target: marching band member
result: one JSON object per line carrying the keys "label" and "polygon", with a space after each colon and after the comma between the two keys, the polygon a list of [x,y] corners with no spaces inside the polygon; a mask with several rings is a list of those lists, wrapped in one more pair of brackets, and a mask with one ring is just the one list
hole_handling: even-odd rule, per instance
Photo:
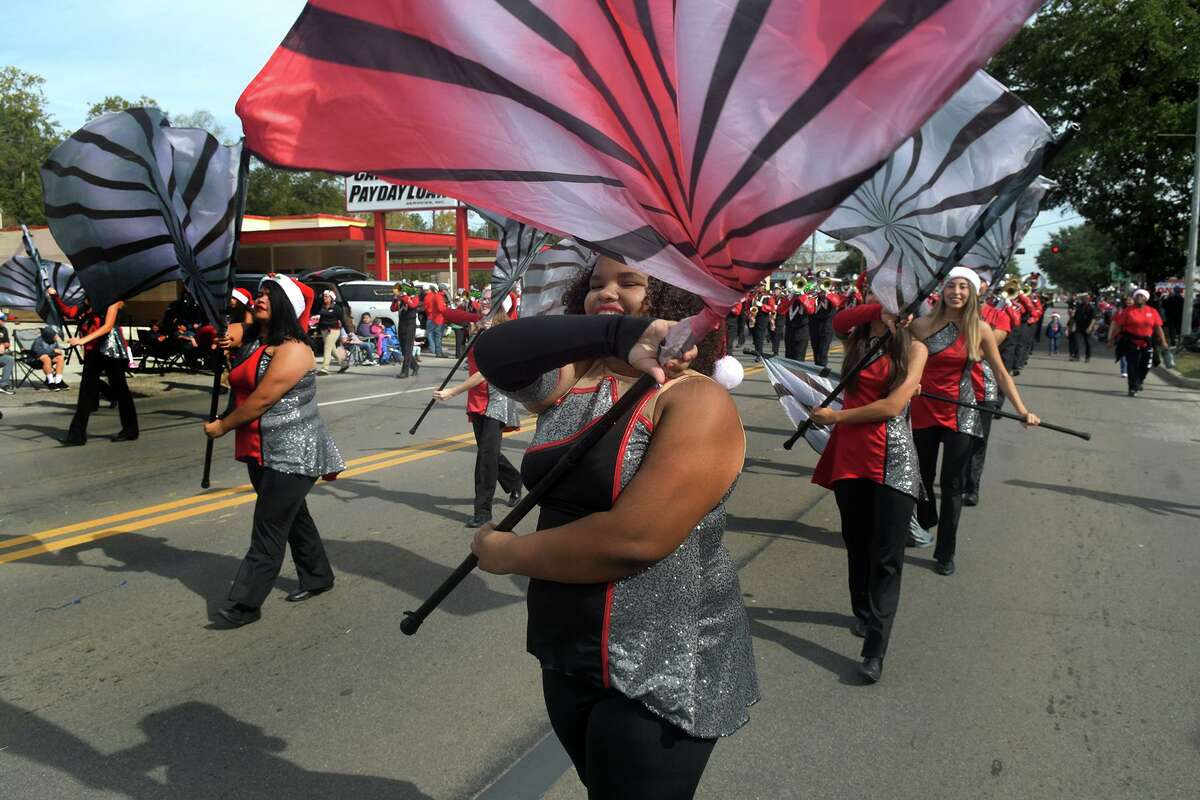
{"label": "marching band member", "polygon": [[[982,433],[971,456],[963,499],[963,506],[972,507],[978,505],[978,497],[993,417],[990,413],[982,413],[980,417]],[[1011,320],[1008,314],[995,305],[989,291],[990,286],[986,280],[980,279],[980,296],[986,300],[980,307],[980,316],[991,328],[998,347],[1003,353],[1003,347],[1011,331]],[[978,405],[989,410],[998,410],[1001,406],[997,381],[993,370],[986,360],[976,361],[974,367],[980,374],[972,376],[974,381],[983,385],[983,398]]]}
{"label": "marching band member", "polygon": [[397,282],[393,287],[393,300],[390,307],[392,311],[398,313],[396,330],[402,357],[401,372],[396,376],[401,379],[407,378],[411,375],[415,377],[419,369],[415,353],[415,346],[418,312],[422,305],[417,293]]}
{"label": "marching band member", "polygon": [[814,423],[834,426],[811,481],[834,491],[841,518],[842,534],[846,547],[851,605],[855,619],[851,632],[863,638],[861,673],[871,684],[881,679],[882,666],[898,604],[906,534],[921,487],[918,461],[907,413],[910,399],[918,392],[928,351],[875,302],[838,312],[832,324],[839,336],[849,336],[844,362],[848,369],[859,363],[870,347],[871,341],[889,331],[893,334],[885,351],[873,359],[847,386],[841,410],[818,408],[811,413]]}
{"label": "marching band member", "polygon": [[745,444],[737,409],[726,390],[706,376],[720,351],[720,334],[714,331],[681,360],[659,367],[655,353],[672,323],[702,309],[700,300],[608,258],[602,258],[567,297],[567,315],[521,318],[483,333],[476,344],[478,363],[488,381],[539,414],[538,428],[521,466],[526,485],[532,486],[557,463],[578,433],[600,415],[646,371],[661,381],[543,498],[537,532],[519,537],[486,525],[476,533],[472,548],[485,572],[529,576],[527,649],[541,661],[543,690],[550,722],[592,798],[679,800],[692,797],[718,737],[730,735],[748,720],[747,708],[759,697],[750,634],[734,563],[722,544],[726,499],[742,466]]}
{"label": "marching band member", "polygon": [[808,292],[794,291],[790,299],[787,310],[784,315],[785,326],[784,343],[785,356],[790,359],[800,361],[806,360],[810,337],[809,328],[809,319],[816,307],[815,299]]}
{"label": "marching band member", "polygon": [[260,284],[253,315],[258,329],[243,332],[244,343],[234,358],[230,377],[234,408],[228,415],[204,425],[206,435],[214,439],[235,430],[235,458],[246,463],[257,498],[254,510],[251,543],[228,596],[234,604],[217,612],[227,623],[238,628],[261,618],[260,608],[272,588],[282,566],[285,550],[290,545],[301,586],[286,597],[289,602],[304,601],[331,588],[335,578],[316,526],[307,508],[306,497],[319,476],[332,480],[346,465],[319,415],[316,399],[316,363],[305,336],[314,294],[309,287],[284,275],[267,275]]}
{"label": "marching band member", "polygon": [[[1039,424],[1038,418],[1026,409],[1012,379],[1002,363],[991,327],[980,318],[979,299],[980,278],[975,271],[959,265],[950,271],[933,315],[916,320],[911,327],[912,335],[926,344],[929,354],[921,381],[922,391],[976,404],[984,395],[981,378],[974,369],[975,362],[987,359],[1003,392],[1028,426]],[[912,425],[925,492],[917,508],[918,523],[928,536],[936,526],[935,571],[941,575],[953,575],[957,532],[965,481],[975,440],[983,435],[979,411],[919,396],[912,401]],[[935,501],[933,487],[939,448],[943,450],[940,484],[940,509]]]}
{"label": "marching band member", "polygon": [[[820,366],[826,366],[828,361],[828,353],[833,337],[832,318],[842,303],[842,298],[835,293],[819,288],[817,292],[816,305],[814,310],[809,316],[809,331],[813,349],[813,362]],[[818,274],[818,280],[828,280],[829,272],[823,271]]]}
{"label": "marching band member", "polygon": [[789,301],[785,292],[780,286],[773,290],[771,297],[775,306],[775,311],[771,314],[769,324],[772,356],[778,356],[781,342],[783,338],[785,326],[780,318],[785,314]]}
{"label": "marching band member", "polygon": [[1163,330],[1163,321],[1158,312],[1147,304],[1150,295],[1147,290],[1139,288],[1133,294],[1133,305],[1116,316],[1110,328],[1109,343],[1117,342],[1117,353],[1126,359],[1128,390],[1129,396],[1133,397],[1142,390],[1144,381],[1149,371],[1152,351],[1151,338],[1156,339],[1163,348],[1170,348]]}

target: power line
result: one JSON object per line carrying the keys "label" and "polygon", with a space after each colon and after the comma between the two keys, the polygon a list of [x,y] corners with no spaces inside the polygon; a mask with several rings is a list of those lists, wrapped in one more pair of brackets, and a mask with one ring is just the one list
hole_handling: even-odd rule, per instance
{"label": "power line", "polygon": [[1084,219],[1081,214],[1068,218],[1031,226],[1031,229],[1036,228],[1045,227],[1053,225],[1059,225],[1076,220]]}

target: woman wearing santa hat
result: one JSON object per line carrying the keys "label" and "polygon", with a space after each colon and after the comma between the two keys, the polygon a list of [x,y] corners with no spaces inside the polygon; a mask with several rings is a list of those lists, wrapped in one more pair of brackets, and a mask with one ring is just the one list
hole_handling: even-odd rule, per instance
{"label": "woman wearing santa hat", "polygon": [[[981,281],[976,271],[959,265],[949,272],[934,313],[911,324],[912,337],[924,342],[929,354],[921,380],[922,392],[978,405],[985,397],[982,372],[973,366],[986,359],[1003,394],[1024,418],[1026,427],[1039,424],[1039,419],[1027,410],[1011,377],[1002,362],[992,327],[981,318],[979,295]],[[971,455],[983,431],[979,411],[919,395],[912,401],[911,420],[925,494],[917,506],[917,521],[928,536],[936,526],[935,571],[941,575],[953,575],[958,523]],[[934,500],[933,485],[939,448],[943,450],[940,486],[940,508]]]}
{"label": "woman wearing santa hat", "polygon": [[285,550],[290,544],[301,587],[286,598],[293,602],[305,600],[332,588],[334,577],[317,529],[306,507],[306,497],[319,476],[332,480],[346,465],[317,412],[315,360],[305,336],[313,299],[312,289],[284,275],[267,275],[260,284],[252,316],[257,327],[245,330],[245,342],[233,356],[230,379],[233,391],[232,412],[204,426],[205,433],[213,439],[235,430],[235,458],[247,463],[249,475],[258,497],[254,510],[251,543],[228,597],[234,604],[217,613],[230,625],[239,626],[256,621],[282,566]]}

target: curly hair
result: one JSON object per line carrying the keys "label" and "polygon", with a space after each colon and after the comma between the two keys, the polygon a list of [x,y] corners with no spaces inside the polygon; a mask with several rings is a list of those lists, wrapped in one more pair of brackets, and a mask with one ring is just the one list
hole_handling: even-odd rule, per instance
{"label": "curly hair", "polygon": [[[639,315],[668,320],[681,320],[701,312],[705,305],[701,297],[649,276],[645,301]],[[690,365],[691,369],[711,377],[716,363],[724,354],[725,337],[722,329],[711,332],[698,343],[698,355]],[[565,290],[563,298],[566,314],[584,314],[585,299],[589,291],[591,271],[584,271],[578,279]]]}

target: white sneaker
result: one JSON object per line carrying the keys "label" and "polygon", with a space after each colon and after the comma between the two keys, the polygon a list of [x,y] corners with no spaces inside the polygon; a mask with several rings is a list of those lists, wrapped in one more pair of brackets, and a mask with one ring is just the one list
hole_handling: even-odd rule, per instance
{"label": "white sneaker", "polygon": [[0,393],[11,395],[15,394],[15,390],[10,386],[0,386]]}
{"label": "white sneaker", "polygon": [[934,533],[933,529],[922,529],[915,515],[910,520],[910,530],[906,545],[907,547],[920,548],[930,547],[934,541]]}

